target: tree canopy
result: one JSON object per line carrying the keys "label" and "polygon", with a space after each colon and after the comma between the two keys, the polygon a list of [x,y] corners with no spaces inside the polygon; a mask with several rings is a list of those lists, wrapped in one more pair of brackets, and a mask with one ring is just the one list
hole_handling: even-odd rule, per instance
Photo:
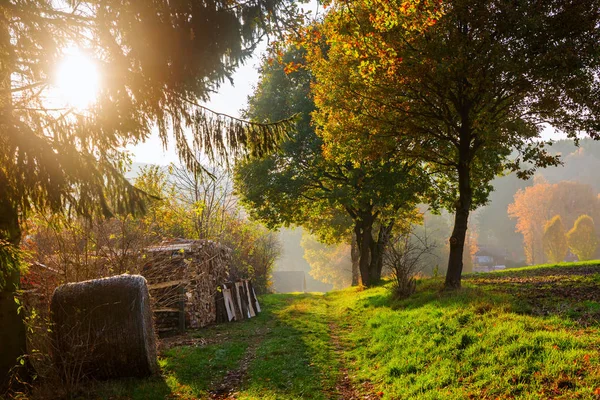
{"label": "tree canopy", "polygon": [[249,208],[251,215],[273,227],[292,224],[304,226],[324,239],[350,237],[346,233],[350,227],[356,236],[361,253],[360,260],[362,280],[365,285],[377,282],[381,274],[381,252],[397,220],[414,218],[415,205],[425,187],[426,180],[414,163],[393,157],[386,160],[366,159],[354,162],[338,162],[324,156],[322,150],[324,143],[315,133],[312,127],[310,114],[314,108],[310,94],[311,74],[305,69],[290,70],[287,65],[303,63],[303,51],[290,49],[280,62],[263,65],[261,81],[254,96],[250,99],[249,116],[260,123],[278,119],[281,114],[299,113],[296,134],[282,144],[281,150],[261,159],[251,159],[238,164],[236,171],[236,185],[242,200]]}
{"label": "tree canopy", "polygon": [[[434,191],[429,203],[443,206],[456,214],[451,238],[446,287],[460,287],[463,253],[469,213],[487,201],[493,177],[507,170],[516,170],[521,177],[529,177],[535,168],[558,164],[559,158],[550,155],[539,137],[546,123],[574,137],[583,131],[595,138],[600,131],[600,108],[596,100],[599,93],[600,45],[598,2],[575,3],[561,0],[544,2],[486,0],[372,2],[360,0],[333,4],[323,23],[308,27],[302,43],[308,48],[308,68],[314,73],[317,132],[323,137],[329,152],[338,160],[356,161],[367,158],[386,157],[390,152],[419,160],[426,171],[434,177]],[[359,130],[356,126],[371,126],[371,130]],[[513,150],[519,154],[515,159],[510,156]]]}
{"label": "tree canopy", "polygon": [[565,228],[560,216],[556,215],[544,225],[543,247],[549,262],[554,263],[558,263],[564,261],[568,251],[568,247]]}
{"label": "tree canopy", "polygon": [[587,215],[582,215],[576,220],[572,229],[567,232],[567,239],[568,245],[573,254],[577,256],[579,261],[585,261],[593,259],[594,256],[598,247],[598,238],[593,219]]}

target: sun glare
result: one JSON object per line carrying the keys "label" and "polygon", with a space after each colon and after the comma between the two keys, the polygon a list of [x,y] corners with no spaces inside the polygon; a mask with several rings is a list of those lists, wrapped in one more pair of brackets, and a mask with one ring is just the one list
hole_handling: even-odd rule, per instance
{"label": "sun glare", "polygon": [[77,49],[66,52],[65,56],[58,66],[56,74],[56,84],[60,97],[64,101],[70,106],[80,109],[84,109],[90,106],[96,99],[100,83],[100,76],[96,65],[92,59]]}

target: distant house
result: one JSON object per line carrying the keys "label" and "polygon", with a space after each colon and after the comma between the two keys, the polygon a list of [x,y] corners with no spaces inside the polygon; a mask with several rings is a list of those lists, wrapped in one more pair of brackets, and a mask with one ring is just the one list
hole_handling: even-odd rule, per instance
{"label": "distant house", "polygon": [[272,289],[276,293],[304,292],[306,292],[306,277],[304,271],[277,271],[272,273],[273,280]]}
{"label": "distant house", "polygon": [[473,272],[485,272],[507,268],[505,266],[507,259],[506,251],[493,246],[479,245],[479,249],[475,254],[473,258]]}

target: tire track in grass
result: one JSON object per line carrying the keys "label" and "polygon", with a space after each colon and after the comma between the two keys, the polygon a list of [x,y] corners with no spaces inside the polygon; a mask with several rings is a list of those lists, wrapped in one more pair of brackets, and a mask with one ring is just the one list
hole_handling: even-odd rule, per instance
{"label": "tire track in grass", "polygon": [[379,396],[375,393],[373,384],[369,381],[365,381],[360,388],[354,384],[345,365],[344,350],[340,337],[338,334],[339,328],[334,322],[329,321],[328,325],[331,341],[333,345],[335,355],[339,362],[340,368],[340,374],[336,386],[338,394],[340,400],[364,400],[379,399]]}
{"label": "tire track in grass", "polygon": [[209,391],[210,395],[210,399],[219,400],[235,399],[237,394],[241,388],[243,382],[247,375],[248,370],[251,363],[256,358],[256,352],[259,346],[270,329],[266,326],[257,330],[249,343],[243,358],[240,360],[238,368],[229,371],[223,378],[216,388]]}

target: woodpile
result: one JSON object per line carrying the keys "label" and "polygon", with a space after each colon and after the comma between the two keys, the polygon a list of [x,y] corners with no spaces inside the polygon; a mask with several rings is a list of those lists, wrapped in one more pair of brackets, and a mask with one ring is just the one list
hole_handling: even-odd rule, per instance
{"label": "woodpile", "polygon": [[62,285],[56,289],[52,298],[51,308],[54,327],[53,336],[54,360],[63,378],[72,380],[83,376],[98,379],[104,379],[122,377],[141,377],[153,374],[158,371],[156,356],[156,343],[149,295],[146,280],[141,275],[124,275]]}
{"label": "woodpile", "polygon": [[[164,243],[147,249],[145,261],[141,273],[148,281],[152,299],[152,303],[158,331],[163,334],[182,329],[182,323],[188,328],[200,328],[217,321],[217,308],[215,299],[219,290],[220,285],[228,279],[228,271],[231,260],[231,249],[209,240],[179,240]],[[184,314],[184,321],[180,318]]]}

